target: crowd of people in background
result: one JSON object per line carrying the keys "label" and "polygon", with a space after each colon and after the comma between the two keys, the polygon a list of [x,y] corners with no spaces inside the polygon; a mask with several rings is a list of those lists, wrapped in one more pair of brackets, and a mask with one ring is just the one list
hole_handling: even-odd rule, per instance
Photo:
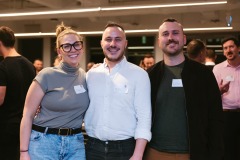
{"label": "crowd of people in background", "polygon": [[[175,19],[169,18],[160,23],[158,37],[158,46],[163,54],[163,60],[156,62],[153,52],[144,54],[138,66],[127,61],[126,52],[128,42],[123,26],[114,22],[108,23],[104,28],[100,44],[104,57],[103,63],[99,64],[92,62],[87,63],[85,72],[80,66],[80,58],[84,54],[83,37],[70,27],[61,24],[56,26],[56,47],[57,55],[54,60],[53,67],[43,67],[43,62],[40,58],[32,62],[18,53],[14,47],[15,41],[14,32],[9,28],[4,26],[0,27],[0,55],[4,58],[0,63],[0,154],[0,160],[43,160],[48,159],[55,160],[59,159],[100,160],[104,159],[115,160],[240,160],[240,54],[240,44],[237,38],[229,37],[222,40],[223,54],[227,59],[219,64],[215,63],[217,56],[214,50],[208,49],[204,42],[199,39],[193,39],[187,45],[187,38],[184,33],[182,24]],[[88,137],[85,145],[82,130],[83,121]],[[186,44],[186,52],[183,51]]]}

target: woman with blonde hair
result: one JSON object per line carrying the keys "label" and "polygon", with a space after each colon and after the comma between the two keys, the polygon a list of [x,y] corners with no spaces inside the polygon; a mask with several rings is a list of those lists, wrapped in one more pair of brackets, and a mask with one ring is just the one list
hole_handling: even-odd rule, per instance
{"label": "woman with blonde hair", "polygon": [[[56,40],[56,46],[57,52],[62,58],[62,60],[58,66],[44,68],[34,79],[28,91],[25,103],[22,121],[21,120],[20,137],[20,160],[36,160],[59,160],[57,159],[66,160],[86,160],[85,156],[84,139],[81,130],[82,121],[89,104],[89,100],[84,70],[80,68],[79,64],[81,55],[83,54],[83,46],[82,37],[69,27],[65,27],[63,23],[57,27],[56,32],[57,39]],[[34,118],[39,105],[41,108],[41,112]]]}

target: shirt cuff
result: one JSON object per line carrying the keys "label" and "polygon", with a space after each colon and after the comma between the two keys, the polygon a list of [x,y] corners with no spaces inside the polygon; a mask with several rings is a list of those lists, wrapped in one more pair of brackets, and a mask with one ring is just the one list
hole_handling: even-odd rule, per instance
{"label": "shirt cuff", "polygon": [[149,143],[150,139],[151,141],[152,135],[151,131],[142,129],[138,129],[137,131],[136,129],[135,136],[134,138],[137,139],[141,139],[139,138],[143,139],[146,139]]}

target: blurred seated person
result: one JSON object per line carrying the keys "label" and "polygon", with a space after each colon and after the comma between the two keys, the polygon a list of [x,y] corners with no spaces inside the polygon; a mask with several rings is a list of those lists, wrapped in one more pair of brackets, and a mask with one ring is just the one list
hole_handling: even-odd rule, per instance
{"label": "blurred seated person", "polygon": [[36,70],[36,74],[38,74],[43,68],[43,61],[39,59],[35,59],[33,64]]}
{"label": "blurred seated person", "polygon": [[208,49],[206,53],[205,61],[205,65],[210,69],[213,70],[213,68],[215,65],[215,61],[217,57],[217,55],[216,55],[214,50],[210,49]]}
{"label": "blurred seated person", "polygon": [[62,57],[58,56],[56,56],[53,64],[54,67],[58,66],[62,59]]}
{"label": "blurred seated person", "polygon": [[206,47],[204,43],[201,40],[195,39],[191,41],[190,41],[187,46],[187,53],[189,58],[200,63],[204,64],[205,62],[206,51]]}
{"label": "blurred seated person", "polygon": [[155,64],[155,60],[153,56],[154,55],[148,54],[146,54],[140,62],[140,65],[139,66],[145,70],[146,70]]}
{"label": "blurred seated person", "polygon": [[87,65],[87,71],[91,69],[94,65],[96,63],[92,62],[89,62]]}

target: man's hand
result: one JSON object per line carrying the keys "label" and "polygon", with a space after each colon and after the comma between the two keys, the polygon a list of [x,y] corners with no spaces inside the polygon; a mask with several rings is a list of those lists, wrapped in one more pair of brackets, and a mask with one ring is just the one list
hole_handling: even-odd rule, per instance
{"label": "man's hand", "polygon": [[37,118],[37,117],[41,111],[41,106],[39,106],[35,114],[34,119]]}
{"label": "man's hand", "polygon": [[220,88],[221,95],[225,93],[226,92],[228,92],[230,84],[230,81],[225,84],[223,84],[223,80],[222,79],[219,85],[219,90]]}
{"label": "man's hand", "polygon": [[92,68],[96,68],[102,64],[103,63],[97,63],[93,65]]}

